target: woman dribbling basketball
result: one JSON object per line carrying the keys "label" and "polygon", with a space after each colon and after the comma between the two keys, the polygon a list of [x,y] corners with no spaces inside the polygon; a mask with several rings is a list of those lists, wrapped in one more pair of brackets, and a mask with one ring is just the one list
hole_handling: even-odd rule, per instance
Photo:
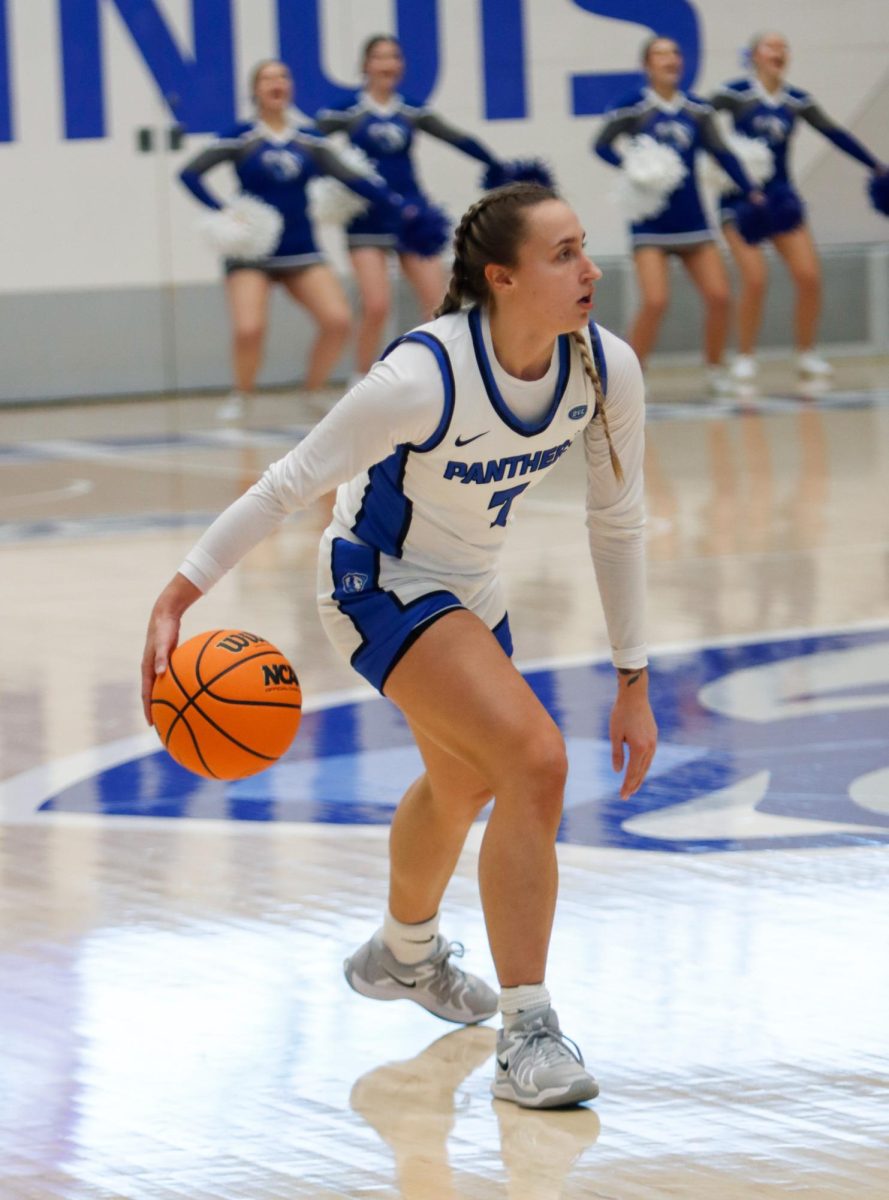
{"label": "woman dribbling basketball", "polygon": [[[406,716],[426,771],[409,787],[394,817],[390,841],[389,901],[382,928],[346,961],[346,976],[353,989],[379,999],[410,998],[447,1020],[471,1025],[503,1012],[493,1092],[530,1109],[583,1102],[599,1091],[578,1050],[562,1035],[544,979],[557,890],[556,842],[568,762],[563,735],[511,661],[512,640],[496,564],[510,515],[581,434],[587,462],[587,514],[591,548],[618,678],[610,725],[614,768],[620,771],[630,751],[620,794],[626,799],[641,786],[656,748],[656,726],[649,706],[643,624],[643,387],[638,361],[626,343],[589,322],[598,270],[584,252],[584,234],[573,210],[550,189],[520,183],[489,192],[466,212],[456,232],[453,276],[436,319],[403,337],[299,444],[211,525],[153,606],[143,660],[145,699],[177,640],[182,613],[289,513],[339,485],[333,519],[321,542],[318,591],[321,619],[335,646]],[[439,906],[472,822],[495,797],[480,853],[478,879],[500,994],[458,968],[439,926]]]}

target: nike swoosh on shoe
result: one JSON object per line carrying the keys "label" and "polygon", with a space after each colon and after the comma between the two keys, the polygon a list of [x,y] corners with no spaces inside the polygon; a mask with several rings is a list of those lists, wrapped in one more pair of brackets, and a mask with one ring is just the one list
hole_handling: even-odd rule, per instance
{"label": "nike swoosh on shoe", "polygon": [[418,985],[416,980],[408,982],[396,976],[390,972],[384,967],[383,969],[386,975],[402,986],[409,988],[414,988]]}

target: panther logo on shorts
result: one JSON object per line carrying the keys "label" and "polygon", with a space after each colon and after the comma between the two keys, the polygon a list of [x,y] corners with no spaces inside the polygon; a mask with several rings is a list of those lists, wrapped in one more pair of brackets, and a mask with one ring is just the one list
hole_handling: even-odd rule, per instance
{"label": "panther logo on shorts", "polygon": [[365,589],[369,581],[369,575],[359,572],[351,571],[344,574],[342,578],[342,590],[348,593],[360,593]]}

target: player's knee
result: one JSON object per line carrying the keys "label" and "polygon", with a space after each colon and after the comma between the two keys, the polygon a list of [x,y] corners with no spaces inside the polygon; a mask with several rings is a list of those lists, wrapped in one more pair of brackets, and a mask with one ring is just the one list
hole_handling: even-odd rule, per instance
{"label": "player's knee", "polygon": [[532,735],[524,745],[518,757],[518,765],[523,782],[524,794],[540,818],[558,821],[561,814],[563,796],[568,770],[567,754],[564,740],[554,727],[553,730]]}
{"label": "player's knee", "polygon": [[460,795],[455,802],[453,798],[449,798],[448,803],[449,810],[456,806],[466,821],[473,822],[481,812],[494,797],[493,789],[485,785],[480,785],[476,788],[467,790]]}

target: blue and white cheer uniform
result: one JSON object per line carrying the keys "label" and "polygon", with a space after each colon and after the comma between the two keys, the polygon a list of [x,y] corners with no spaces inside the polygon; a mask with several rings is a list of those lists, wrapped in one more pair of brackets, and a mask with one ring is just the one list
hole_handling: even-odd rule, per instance
{"label": "blue and white cheer uniform", "polygon": [[675,150],[686,169],[685,177],[670,195],[666,206],[658,216],[630,224],[632,247],[651,246],[678,251],[714,240],[715,235],[707,217],[695,174],[695,159],[700,150],[706,151],[714,157],[746,196],[755,188],[741,164],[725,143],[718,128],[712,105],[698,96],[678,92],[669,102],[648,87],[630,94],[614,106],[594,144],[595,153],[611,165],[620,167],[623,160],[617,140],[645,135]]}
{"label": "blue and white cheer uniform", "polygon": [[[764,141],[771,149],[774,159],[774,170],[771,177],[762,187],[768,197],[782,188],[790,188],[801,205],[801,200],[791,180],[789,172],[789,149],[798,120],[803,120],[846,153],[872,170],[879,166],[878,161],[854,136],[833,121],[807,91],[787,85],[775,93],[769,93],[757,78],[745,77],[723,84],[711,98],[715,109],[729,114],[736,131],[743,136]],[[740,198],[733,193],[724,195],[720,198],[720,219],[724,222],[735,220],[735,209]]]}
{"label": "blue and white cheer uniform", "polygon": [[[356,91],[345,97],[342,108],[324,108],[315,115],[318,128],[326,134],[341,132],[347,135],[351,143],[363,151],[390,188],[410,202],[422,204],[429,203],[417,178],[413,160],[415,134],[419,131],[444,141],[486,165],[494,165],[497,160],[479,140],[452,126],[424,105],[410,103],[398,94],[384,105],[376,101],[363,91]],[[347,227],[348,245],[354,247],[365,246],[394,247],[397,241],[396,226],[392,213],[383,206],[374,204]]]}
{"label": "blue and white cheer uniform", "polygon": [[283,218],[283,228],[278,244],[268,257],[260,259],[227,259],[225,267],[229,271],[245,267],[259,268],[272,273],[302,268],[325,260],[317,245],[308,212],[307,186],[311,179],[324,175],[333,176],[370,201],[376,201],[397,225],[399,206],[383,180],[369,172],[363,173],[344,162],[337,147],[317,131],[293,124],[279,134],[260,121],[240,123],[196,155],[181,171],[180,178],[196,198],[210,208],[219,209],[224,205],[204,185],[202,175],[222,163],[230,163],[235,170],[242,192],[258,198],[278,210]]}

